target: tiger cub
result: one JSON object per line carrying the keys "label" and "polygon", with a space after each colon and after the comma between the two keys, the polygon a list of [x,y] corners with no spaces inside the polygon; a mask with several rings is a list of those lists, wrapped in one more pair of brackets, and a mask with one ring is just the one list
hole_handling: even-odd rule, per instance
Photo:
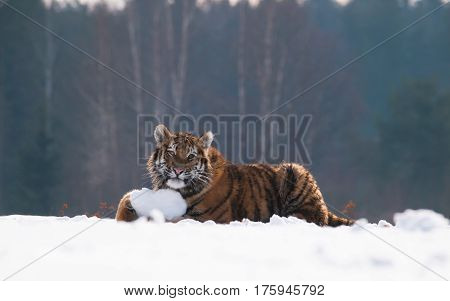
{"label": "tiger cub", "polygon": [[[252,221],[268,222],[271,216],[275,214],[284,217],[293,216],[321,226],[328,226],[351,225],[355,221],[337,216],[328,210],[318,186],[311,173],[302,166],[294,163],[285,163],[277,165],[257,164],[233,164],[225,160],[219,151],[211,146],[214,137],[210,131],[199,137],[184,132],[172,133],[163,125],[157,125],[154,134],[157,145],[156,149],[148,160],[147,166],[154,189],[172,189],[178,191],[187,202],[187,210],[183,218],[189,218],[203,222],[209,220],[219,223],[226,223],[247,218]],[[116,216],[117,220],[131,221],[137,218],[136,214],[131,205],[129,194],[126,194],[120,202]]]}

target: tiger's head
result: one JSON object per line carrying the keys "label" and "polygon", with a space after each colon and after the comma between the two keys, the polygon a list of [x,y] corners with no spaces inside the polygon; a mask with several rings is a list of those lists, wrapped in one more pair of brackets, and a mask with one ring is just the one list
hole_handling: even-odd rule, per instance
{"label": "tiger's head", "polygon": [[153,185],[155,189],[167,188],[179,191],[184,196],[193,195],[201,191],[211,183],[212,179],[212,170],[208,154],[213,138],[212,132],[207,132],[200,137],[184,132],[174,133],[167,129],[164,125],[160,124],[155,128],[154,135],[156,142],[156,148],[148,161],[147,167],[153,182]]}

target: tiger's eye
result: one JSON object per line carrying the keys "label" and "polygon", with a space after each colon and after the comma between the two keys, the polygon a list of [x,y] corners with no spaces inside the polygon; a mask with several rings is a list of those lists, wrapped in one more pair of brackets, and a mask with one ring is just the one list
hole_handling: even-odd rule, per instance
{"label": "tiger's eye", "polygon": [[194,159],[195,157],[195,155],[194,154],[190,154],[187,158],[189,161]]}

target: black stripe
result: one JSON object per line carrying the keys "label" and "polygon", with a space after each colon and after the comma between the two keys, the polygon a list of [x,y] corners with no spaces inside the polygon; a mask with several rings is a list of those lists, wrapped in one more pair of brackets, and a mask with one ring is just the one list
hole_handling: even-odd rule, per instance
{"label": "black stripe", "polygon": [[257,199],[254,196],[253,187],[254,189],[255,185],[252,177],[250,176],[248,176],[247,179],[249,183],[250,191],[250,198],[254,199],[255,200]]}
{"label": "black stripe", "polygon": [[280,197],[278,191],[279,191],[274,171],[268,166],[263,164],[259,165],[259,166],[263,168],[263,169],[266,173],[268,177],[271,187],[265,187],[266,196],[266,200],[269,211],[269,215],[278,214],[280,213]]}
{"label": "black stripe", "polygon": [[227,203],[226,199],[225,201],[221,202],[218,202],[218,204],[216,206],[212,207],[211,212],[211,214],[214,214],[216,211],[217,210],[223,206],[223,205]]}
{"label": "black stripe", "polygon": [[250,199],[252,199],[254,204],[254,210],[253,214],[254,218],[254,221],[259,221],[260,219],[260,207],[259,209],[257,198],[254,197],[254,194],[253,189],[255,186],[253,179],[251,176],[248,176],[247,179],[249,183],[248,184],[250,192]]}
{"label": "black stripe", "polygon": [[301,201],[299,202],[303,201],[302,198],[304,190],[305,192],[306,187],[308,184],[310,179],[310,175],[309,172],[306,172],[306,176],[304,180],[304,185],[303,183],[302,188],[298,198]]}
{"label": "black stripe", "polygon": [[195,206],[201,203],[204,199],[205,198],[199,198],[197,201],[192,204],[187,208],[186,213],[188,213],[193,209],[194,209]]}
{"label": "black stripe", "polygon": [[160,151],[158,148],[153,154],[152,160],[155,161],[156,161],[159,155]]}
{"label": "black stripe", "polygon": [[309,186],[306,190],[306,191],[305,195],[300,197],[300,203],[296,204],[296,207],[304,208],[304,206],[311,206],[311,203],[305,204],[306,200],[307,201],[309,193],[310,192],[312,188],[310,184]]}
{"label": "black stripe", "polygon": [[207,159],[205,158],[201,158],[200,163],[201,161],[201,164],[200,169],[203,165],[205,167],[204,170],[204,172],[208,172],[208,168]]}
{"label": "black stripe", "polygon": [[184,198],[188,198],[193,196],[199,193],[201,191],[197,191],[193,189],[189,189],[188,192],[185,192],[182,194]]}
{"label": "black stripe", "polygon": [[297,179],[294,172],[292,165],[290,165],[286,167],[286,179],[284,180],[286,184],[286,196],[288,196],[292,191],[295,187],[296,181]]}
{"label": "black stripe", "polygon": [[253,215],[254,221],[261,221],[261,215],[259,207],[256,201],[254,204],[254,213]]}
{"label": "black stripe", "polygon": [[211,163],[216,162],[217,158],[217,156],[215,152],[213,152],[210,158]]}
{"label": "black stripe", "polygon": [[[261,187],[260,183],[258,180],[258,179],[260,175],[258,173],[256,176],[254,172],[256,168],[252,166],[249,166],[248,169],[249,174],[249,178],[252,178],[252,192],[254,187],[255,189],[254,198],[256,202],[260,199],[263,198],[263,191],[265,191],[264,187]],[[271,212],[272,210],[271,206],[268,210]],[[267,199],[267,197],[264,197],[264,199]],[[259,199],[258,197],[259,195]]]}
{"label": "black stripe", "polygon": [[292,197],[290,197],[288,201],[291,203],[287,204],[289,206],[296,206],[300,204],[302,200],[301,201],[301,196],[309,181],[307,181],[308,173],[304,173],[300,179],[303,179],[305,181],[299,193],[296,195]]}
{"label": "black stripe", "polygon": [[[184,198],[187,198],[195,195],[201,192],[206,186],[210,184],[210,181],[209,183],[205,185],[206,184],[200,183],[199,186],[200,186],[199,189],[195,189],[195,185],[193,185],[189,186],[189,188],[187,192],[184,191],[184,189],[182,194]],[[194,181],[197,181],[195,178]]]}
{"label": "black stripe", "polygon": [[235,170],[236,173],[235,173],[237,180],[237,185],[238,185],[236,197],[238,205],[238,212],[240,216],[240,219],[249,217],[247,211],[245,207],[244,201],[242,197],[242,175],[239,169],[237,167]]}
{"label": "black stripe", "polygon": [[[227,174],[229,182],[228,184],[229,190],[228,190],[225,198],[224,199],[224,200],[228,200],[232,194],[233,190],[233,185],[234,179],[232,177],[230,170],[229,171]],[[228,169],[231,169],[231,164],[229,168],[228,166]]]}
{"label": "black stripe", "polygon": [[[238,200],[235,195],[234,197],[231,198],[231,203],[230,201],[232,212],[232,219],[235,220],[239,220],[239,207]],[[236,166],[232,165],[230,165],[229,168],[229,177],[232,181],[231,185],[230,185],[232,188],[234,181],[234,177],[233,177],[236,173]]]}
{"label": "black stripe", "polygon": [[211,209],[211,215],[215,213],[222,205],[227,204],[227,201],[230,196],[232,193],[233,188],[231,184],[232,184],[232,180],[230,176],[230,173],[228,173],[228,178],[230,183],[228,184],[228,188],[227,192],[225,196],[222,200],[219,200],[218,204]]}
{"label": "black stripe", "polygon": [[305,195],[304,195],[300,197],[301,201],[302,202],[298,205],[302,205],[307,200],[310,193],[312,189],[312,185],[309,185],[308,189],[306,191]]}
{"label": "black stripe", "polygon": [[223,216],[229,209],[228,207],[225,207],[224,210],[221,211],[214,219],[214,221],[219,222],[220,222],[220,220]]}
{"label": "black stripe", "polygon": [[199,217],[207,213],[212,209],[210,208],[206,209],[205,211],[201,212],[197,212],[195,211],[188,214],[189,216],[194,217]]}

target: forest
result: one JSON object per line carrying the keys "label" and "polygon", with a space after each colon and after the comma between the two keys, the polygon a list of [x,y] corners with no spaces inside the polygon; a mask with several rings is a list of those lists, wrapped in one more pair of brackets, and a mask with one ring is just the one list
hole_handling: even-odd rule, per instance
{"label": "forest", "polygon": [[[101,3],[94,5],[28,0],[1,0],[0,5],[0,215],[19,214],[54,215],[101,215],[106,209],[115,207],[123,194],[134,188],[151,187],[145,168],[137,159],[137,116],[144,114],[158,116],[182,113],[197,116],[204,114],[253,114],[265,116],[297,94],[301,95],[278,110],[276,114],[312,115],[312,120],[304,139],[311,161],[309,165],[320,186],[326,201],[356,217],[391,220],[393,213],[409,208],[429,208],[450,217],[450,7],[437,0],[354,0],[344,5],[331,0],[232,1],[194,0],[129,0],[120,8]],[[397,32],[399,34],[327,80],[320,81]],[[403,30],[427,14],[421,21]]]}

